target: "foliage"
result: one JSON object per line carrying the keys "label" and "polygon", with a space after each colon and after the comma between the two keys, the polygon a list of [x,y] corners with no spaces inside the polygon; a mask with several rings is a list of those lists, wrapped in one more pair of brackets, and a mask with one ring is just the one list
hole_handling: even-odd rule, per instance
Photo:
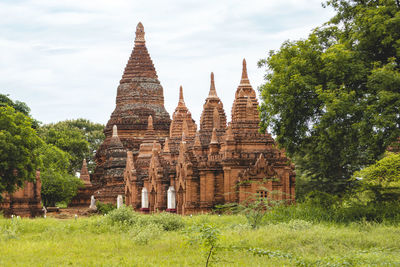
{"label": "foliage", "polygon": [[43,142],[41,146],[39,147],[37,151],[39,155],[39,157],[43,165],[41,171],[54,170],[55,170],[60,173],[67,173],[69,169],[70,165],[70,161],[69,161],[71,156],[66,152],[51,144],[47,144]]}
{"label": "foliage", "polygon": [[103,203],[99,201],[96,201],[96,203],[97,211],[101,214],[107,214],[113,210],[117,208],[116,205],[115,205],[111,203]]}
{"label": "foliage", "polygon": [[23,102],[16,100],[15,102],[11,99],[7,96],[9,95],[0,94],[0,107],[7,106],[13,107],[14,108],[16,112],[20,112],[29,117],[32,119],[32,126],[35,130],[36,129],[39,127],[39,121],[36,120],[31,117],[30,112],[31,111],[27,104]]}
{"label": "foliage", "polygon": [[270,191],[265,188],[261,187],[259,188],[263,190],[268,193],[268,198],[261,197],[256,193],[248,193],[248,196],[245,200],[238,203],[229,203],[222,205],[218,205],[217,209],[224,212],[224,213],[231,212],[235,214],[241,214],[245,216],[249,225],[254,229],[258,228],[267,214],[273,206],[277,206],[281,205],[285,203],[285,201],[277,200],[274,199],[274,197],[282,193],[278,191]]}
{"label": "foliage", "polygon": [[267,59],[259,61],[259,66],[267,66],[266,83],[260,88],[263,101],[260,108],[263,130],[269,128],[276,136],[278,143],[283,146],[295,162],[299,179],[307,177],[308,181],[300,181],[309,191],[316,190],[341,195],[355,184],[350,178],[355,171],[373,163],[400,134],[400,74],[399,70],[400,54],[400,9],[394,0],[375,0],[357,1],[332,0],[325,3],[335,9],[336,15],[329,22],[314,30],[306,40],[286,41],[278,51],[271,51]]}
{"label": "foliage", "polygon": [[47,143],[52,144],[64,151],[70,154],[71,158],[70,159],[71,164],[69,170],[72,175],[81,170],[82,165],[83,158],[87,159],[88,167],[89,171],[93,171],[95,163],[93,158],[98,148],[104,139],[104,134],[102,133],[104,126],[101,124],[91,122],[85,119],[78,119],[74,120],[67,120],[52,124],[43,125],[38,131],[42,139]]}
{"label": "foliage", "polygon": [[162,213],[155,214],[150,216],[150,220],[154,223],[161,226],[163,230],[168,231],[175,231],[183,228],[184,227],[184,223],[182,217],[178,215],[166,212],[160,212]]}
{"label": "foliage", "polygon": [[[77,266],[204,266],[206,261],[206,252],[199,248],[200,243],[188,245],[183,231],[165,231],[151,223],[140,225],[127,226],[119,224],[112,225],[106,222],[107,215],[84,218],[59,220],[51,218],[22,219],[18,221],[15,230],[16,238],[5,239],[3,234],[11,225],[11,219],[0,219],[0,266],[24,265],[43,265],[44,260],[47,265],[56,266],[70,265]],[[228,266],[396,266],[400,263],[400,245],[399,224],[381,224],[362,221],[345,225],[333,223],[309,223],[299,220],[270,223],[255,229],[240,227],[244,219],[242,215],[194,215],[181,218],[185,221],[185,230],[189,231],[193,222],[199,222],[195,235],[205,221],[214,228],[218,228],[219,234],[217,244],[217,261],[213,260],[209,264]],[[138,214],[145,220],[152,216]]]}
{"label": "foliage", "polygon": [[79,188],[83,185],[82,181],[78,178],[74,176],[67,173],[58,172],[52,169],[48,169],[41,173],[41,178],[42,184],[41,193],[42,199],[44,206],[55,206],[57,202],[64,202],[69,203],[71,199],[75,196]]}
{"label": "foliage", "polygon": [[131,226],[142,226],[152,224],[160,226],[162,230],[167,231],[175,231],[185,227],[181,216],[164,212],[152,215],[144,216],[140,216],[140,214],[134,211],[133,211],[132,207],[123,206],[121,208],[110,211],[107,215],[107,220],[112,224],[121,224]]}
{"label": "foliage", "polygon": [[384,158],[354,174],[353,179],[358,180],[360,185],[357,191],[357,194],[360,199],[367,202],[375,202],[400,201],[400,154],[388,153]]}
{"label": "foliage", "polygon": [[123,206],[121,208],[112,210],[107,215],[107,219],[113,224],[118,223],[130,225],[133,225],[137,223],[139,214],[134,211],[131,207]]}
{"label": "foliage", "polygon": [[9,106],[2,106],[0,109],[0,199],[2,192],[14,192],[17,188],[22,186],[25,181],[34,181],[36,171],[40,166],[40,162],[36,150],[42,143],[42,142],[32,127],[32,119],[20,112],[16,112],[15,109]]}
{"label": "foliage", "polygon": [[218,249],[218,243],[220,236],[221,232],[215,225],[208,223],[201,224],[196,224],[191,226],[183,231],[187,236],[190,245],[195,245],[199,244],[204,252],[205,258],[206,256],[206,261],[205,266],[208,266],[212,262],[216,262],[216,253]]}
{"label": "foliage", "polygon": [[400,205],[397,203],[372,203],[364,204],[354,200],[348,200],[346,201],[338,202],[333,205],[326,207],[319,205],[314,205],[309,202],[297,203],[299,204],[288,206],[277,206],[265,215],[263,223],[289,222],[292,220],[301,220],[316,223],[342,223],[346,224],[354,222],[360,222],[364,221],[373,222],[384,222],[390,224],[398,224],[400,221]]}

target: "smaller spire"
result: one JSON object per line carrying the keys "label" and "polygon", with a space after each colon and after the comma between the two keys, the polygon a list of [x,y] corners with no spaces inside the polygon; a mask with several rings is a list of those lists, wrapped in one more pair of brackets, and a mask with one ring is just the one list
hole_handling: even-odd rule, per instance
{"label": "smaller spire", "polygon": [[145,34],[143,24],[140,22],[139,22],[136,28],[136,33],[135,44],[141,43],[140,44],[146,43],[145,42],[144,36]]}
{"label": "smaller spire", "polygon": [[231,123],[229,123],[229,124],[226,131],[226,139],[224,140],[229,141],[230,141],[234,140],[234,136],[233,135]]}
{"label": "smaller spire", "polygon": [[182,124],[182,138],[190,136],[189,135],[189,130],[186,118],[184,118]]}
{"label": "smaller spire", "polygon": [[242,75],[240,85],[249,85],[250,83],[248,77],[247,70],[246,61],[244,58],[243,60]]}
{"label": "smaller spire", "polygon": [[213,128],[213,130],[211,138],[210,144],[218,144],[217,134],[216,132],[216,128]]}
{"label": "smaller spire", "polygon": [[133,152],[128,150],[127,153],[126,167],[125,169],[129,171],[131,171],[135,170],[135,168],[133,158]]}
{"label": "smaller spire", "polygon": [[81,171],[80,174],[80,179],[83,181],[84,185],[89,185],[91,184],[90,179],[90,177],[87,167],[86,159],[83,160]]}
{"label": "smaller spire", "polygon": [[178,105],[182,105],[182,103],[184,107],[185,104],[183,94],[183,88],[184,87],[180,86],[179,97],[179,101]]}
{"label": "smaller spire", "polygon": [[169,138],[166,138],[165,141],[163,152],[166,153],[170,153],[169,142]]}
{"label": "smaller spire", "polygon": [[201,147],[200,135],[198,131],[195,136],[194,145],[194,147]]}
{"label": "smaller spire", "polygon": [[210,89],[208,97],[217,97],[217,95],[215,87],[214,76],[213,72],[211,72],[211,80]]}
{"label": "smaller spire", "polygon": [[219,113],[217,107],[214,107],[213,114],[213,127],[218,129],[222,128],[220,126],[220,118]]}
{"label": "smaller spire", "polygon": [[153,125],[153,119],[151,115],[149,115],[148,119],[148,123],[147,130],[154,130]]}
{"label": "smaller spire", "polygon": [[113,125],[113,128],[112,137],[118,137],[118,130],[116,125]]}

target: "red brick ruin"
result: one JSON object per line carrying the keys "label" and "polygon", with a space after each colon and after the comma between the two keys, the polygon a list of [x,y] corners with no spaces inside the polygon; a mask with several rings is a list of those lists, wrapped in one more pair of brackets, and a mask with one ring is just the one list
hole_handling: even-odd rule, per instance
{"label": "red brick ruin", "polygon": [[[258,132],[260,121],[256,94],[249,82],[245,60],[243,60],[242,76],[236,92],[231,114],[231,121],[227,126],[227,120],[222,102],[217,95],[213,73],[211,73],[211,81],[209,93],[204,103],[199,130],[184,102],[183,90],[180,86],[178,103],[171,120],[164,106],[163,89],[159,81],[153,64],[145,44],[143,24],[139,23],[136,29],[135,44],[118,88],[115,109],[104,131],[106,138],[96,155],[96,167],[92,182],[97,189],[94,194],[95,198],[103,202],[115,203],[118,195],[125,195],[125,204],[143,212],[167,211],[188,214],[211,211],[214,205],[244,201],[252,194],[277,200],[295,201],[295,176],[294,167],[285,155],[284,151],[279,149],[270,134]],[[280,192],[275,195],[270,192]]]}
{"label": "red brick ruin", "polygon": [[14,215],[24,217],[33,217],[38,216],[42,214],[41,193],[41,186],[40,173],[38,170],[36,173],[36,178],[34,182],[25,182],[23,187],[18,190],[12,194],[5,193],[2,195],[3,199],[0,203],[0,209],[4,214],[5,216],[9,216]]}

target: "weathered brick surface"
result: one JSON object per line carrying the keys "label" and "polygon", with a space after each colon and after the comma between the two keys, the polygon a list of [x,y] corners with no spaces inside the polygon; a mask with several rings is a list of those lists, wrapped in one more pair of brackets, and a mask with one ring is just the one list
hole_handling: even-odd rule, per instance
{"label": "weathered brick surface", "polygon": [[85,159],[84,158],[82,165],[81,171],[80,174],[80,178],[83,183],[83,187],[78,189],[77,195],[72,199],[68,206],[71,207],[89,207],[91,202],[91,197],[94,193],[95,189],[92,184],[90,180],[90,175],[87,168],[87,164]]}
{"label": "weathered brick surface", "polygon": [[36,173],[36,182],[25,182],[23,187],[12,194],[3,194],[3,200],[0,204],[0,210],[3,211],[4,215],[7,216],[15,215],[23,217],[31,217],[40,216],[43,212],[42,213],[41,192],[41,186],[40,173],[38,170]]}
{"label": "weathered brick surface", "polygon": [[[242,201],[252,194],[269,194],[260,192],[266,187],[269,191],[276,190],[281,194],[266,196],[270,198],[294,201],[294,192],[295,178],[294,167],[286,157],[284,151],[278,149],[276,144],[270,134],[262,134],[258,132],[260,122],[256,94],[249,82],[245,60],[244,60],[241,80],[235,94],[235,98],[232,108],[232,119],[228,125],[222,102],[217,95],[213,72],[211,76],[210,91],[203,107],[199,132],[184,101],[182,86],[180,89],[179,100],[171,122],[164,106],[163,92],[152,62],[145,46],[143,26],[139,23],[136,34],[135,47],[126,67],[118,88],[116,108],[105,129],[106,139],[96,155],[97,167],[93,182],[100,185],[99,198],[105,201],[115,202],[117,194],[125,193],[125,202],[139,211],[153,212],[164,210],[187,214],[210,211],[217,204]],[[168,209],[167,192],[171,186],[176,193],[176,208]],[[142,208],[142,190],[147,191],[149,207]],[[113,125],[118,126],[118,140],[110,136]]]}
{"label": "weathered brick surface", "polygon": [[[110,144],[112,132],[112,128],[115,124],[118,128],[118,135],[124,148],[132,151],[134,160],[136,160],[140,145],[142,142],[147,129],[147,120],[150,114],[153,119],[154,131],[157,138],[163,139],[169,135],[170,117],[164,106],[164,102],[163,89],[159,81],[152,61],[145,44],[143,24],[139,23],[136,30],[136,35],[135,44],[131,55],[129,59],[117,90],[116,106],[108,122],[104,131],[106,138],[95,155],[96,167],[92,181],[95,186],[104,186],[104,176],[121,176],[122,181],[123,174],[119,171],[112,174],[111,167],[105,168],[106,158],[106,151]],[[110,193],[116,194],[122,190],[116,188],[120,186],[115,185],[115,189],[109,188]]]}
{"label": "weathered brick surface", "polygon": [[[127,189],[128,194],[127,198],[137,200],[130,205],[139,210],[141,189],[145,187],[149,193],[149,212],[167,210],[167,191],[170,186],[174,187],[176,194],[176,211],[180,214],[190,214],[209,211],[218,204],[243,201],[251,195],[262,194],[272,199],[294,201],[295,174],[294,169],[282,151],[278,149],[270,134],[262,134],[258,132],[260,120],[257,109],[258,103],[255,92],[251,86],[247,76],[246,64],[243,60],[243,69],[241,82],[236,91],[232,111],[232,121],[226,128],[226,118],[222,103],[216,93],[213,73],[211,77],[210,93],[204,104],[199,133],[188,132],[186,127],[174,122],[182,119],[188,111],[184,105],[182,91],[172,124],[170,138],[166,140],[162,151],[155,137],[150,157],[150,146],[151,140],[147,141],[148,148],[141,150],[137,161],[139,164],[134,171],[128,171],[128,164],[125,172],[126,188],[135,188],[135,190]],[[144,181],[142,183],[128,182],[135,179]],[[278,194],[268,195],[271,191],[278,191]],[[141,171],[141,178],[134,176]],[[269,192],[259,193],[266,188]],[[130,163],[129,168],[134,165]]]}

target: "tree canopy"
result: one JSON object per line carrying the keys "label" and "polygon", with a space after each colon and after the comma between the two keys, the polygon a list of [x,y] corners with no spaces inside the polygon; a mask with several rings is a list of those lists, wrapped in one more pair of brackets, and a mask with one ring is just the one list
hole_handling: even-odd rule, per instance
{"label": "tree canopy", "polygon": [[68,120],[41,126],[38,131],[41,138],[47,143],[52,144],[66,152],[70,155],[70,163],[69,173],[74,174],[79,171],[82,165],[82,160],[85,158],[88,162],[88,167],[91,171],[94,167],[94,162],[93,158],[96,151],[101,143],[104,139],[104,135],[103,132],[104,126],[101,124],[91,122],[85,119],[77,119],[75,120]]}
{"label": "tree canopy", "polygon": [[0,199],[2,191],[11,193],[23,185],[24,181],[34,181],[36,171],[40,166],[40,161],[38,156],[37,149],[43,144],[42,140],[38,137],[36,132],[32,127],[32,119],[21,112],[16,111],[13,107],[6,105],[8,106],[0,106]]}
{"label": "tree canopy", "polygon": [[300,177],[306,177],[307,181],[299,181],[306,188],[341,195],[354,183],[349,179],[354,172],[373,163],[381,157],[387,147],[400,136],[400,7],[398,1],[390,0],[332,0],[325,3],[336,11],[336,15],[329,21],[315,30],[304,40],[286,41],[278,51],[271,51],[267,59],[259,60],[259,66],[267,67],[266,83],[260,87],[262,102],[260,107],[263,130],[270,129],[276,136],[278,142],[294,160]]}
{"label": "tree canopy", "polygon": [[357,192],[362,201],[371,202],[400,201],[400,154],[388,153],[384,158],[354,174],[353,178],[359,181],[360,185]]}

